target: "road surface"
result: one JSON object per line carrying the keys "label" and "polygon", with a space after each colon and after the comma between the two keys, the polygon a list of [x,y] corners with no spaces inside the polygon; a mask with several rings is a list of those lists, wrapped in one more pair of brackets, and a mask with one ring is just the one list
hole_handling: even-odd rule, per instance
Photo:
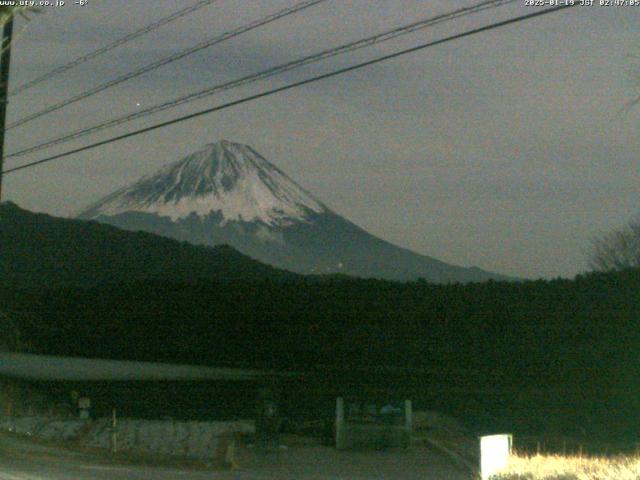
{"label": "road surface", "polygon": [[0,434],[0,480],[119,480],[123,479],[142,480],[201,480],[358,480],[418,480],[467,480],[472,478],[470,474],[452,464],[447,458],[433,450],[417,447],[407,452],[339,452],[332,448],[316,446],[299,446],[273,453],[261,454],[242,447],[236,457],[239,468],[232,471],[194,470],[102,464],[84,454],[41,445],[10,435]]}

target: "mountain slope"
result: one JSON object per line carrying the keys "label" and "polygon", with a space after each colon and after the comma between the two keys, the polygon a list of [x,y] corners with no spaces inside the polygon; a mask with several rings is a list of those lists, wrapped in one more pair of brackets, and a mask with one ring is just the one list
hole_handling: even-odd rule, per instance
{"label": "mountain slope", "polygon": [[129,232],[94,222],[64,219],[28,212],[9,202],[0,204],[0,280],[26,282],[32,285],[81,284],[85,285],[111,281],[129,281],[152,278],[176,281],[191,281],[199,279],[214,279],[218,281],[288,279],[296,275],[259,263],[226,246],[210,247],[196,246],[144,232]]}
{"label": "mountain slope", "polygon": [[458,267],[396,246],[374,236],[332,211],[250,147],[222,140],[161,169],[157,172],[111,194],[82,212],[78,218],[92,219],[130,230],[143,230],[196,244],[213,245],[228,243],[243,253],[266,263],[299,273],[338,273],[394,280],[411,280],[419,278],[438,283],[478,281],[507,278],[476,268]]}

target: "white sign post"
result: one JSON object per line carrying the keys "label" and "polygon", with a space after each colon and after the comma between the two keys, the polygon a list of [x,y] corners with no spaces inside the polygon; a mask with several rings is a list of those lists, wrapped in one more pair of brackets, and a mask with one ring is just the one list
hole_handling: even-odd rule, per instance
{"label": "white sign post", "polygon": [[499,434],[480,437],[480,470],[482,480],[487,480],[493,475],[499,472],[508,466],[512,445],[512,434]]}

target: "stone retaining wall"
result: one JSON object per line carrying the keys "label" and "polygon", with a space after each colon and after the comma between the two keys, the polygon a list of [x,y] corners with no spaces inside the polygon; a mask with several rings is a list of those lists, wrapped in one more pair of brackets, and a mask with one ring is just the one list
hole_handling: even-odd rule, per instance
{"label": "stone retaining wall", "polygon": [[[118,419],[117,438],[118,449],[203,459],[215,458],[219,455],[220,443],[234,434],[250,434],[255,433],[254,421],[250,420],[211,422],[184,421],[156,421],[129,419]],[[83,446],[109,449],[111,445],[111,419],[86,420],[72,419],[56,419],[40,417],[0,417],[0,430],[13,432],[48,440],[58,440],[70,442]]]}

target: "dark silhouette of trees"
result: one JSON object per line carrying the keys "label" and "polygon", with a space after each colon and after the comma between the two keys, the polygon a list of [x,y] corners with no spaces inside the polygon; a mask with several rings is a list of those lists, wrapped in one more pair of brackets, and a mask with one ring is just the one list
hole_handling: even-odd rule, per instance
{"label": "dark silhouette of trees", "polygon": [[19,351],[26,346],[25,341],[21,333],[20,323],[25,323],[17,319],[18,315],[14,313],[10,314],[0,310],[0,330],[2,334],[0,337],[0,350]]}
{"label": "dark silhouette of trees", "polygon": [[640,267],[640,217],[623,226],[599,237],[595,238],[592,242],[592,249],[589,261],[590,267],[599,271],[617,271],[632,268],[636,268]]}

